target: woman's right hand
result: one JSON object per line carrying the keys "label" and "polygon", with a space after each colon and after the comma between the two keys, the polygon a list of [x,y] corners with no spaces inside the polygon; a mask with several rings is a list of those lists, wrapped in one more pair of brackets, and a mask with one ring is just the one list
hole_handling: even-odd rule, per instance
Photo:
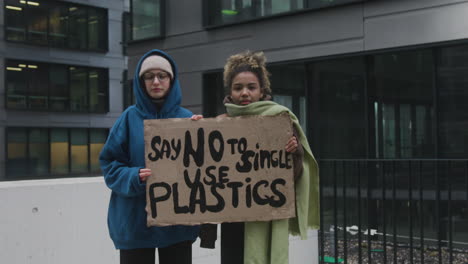
{"label": "woman's right hand", "polygon": [[203,115],[192,115],[191,120],[195,121],[199,120],[203,118]]}
{"label": "woman's right hand", "polygon": [[145,169],[140,169],[139,172],[139,177],[141,182],[146,182],[148,177],[151,176],[151,169],[147,168],[143,168]]}

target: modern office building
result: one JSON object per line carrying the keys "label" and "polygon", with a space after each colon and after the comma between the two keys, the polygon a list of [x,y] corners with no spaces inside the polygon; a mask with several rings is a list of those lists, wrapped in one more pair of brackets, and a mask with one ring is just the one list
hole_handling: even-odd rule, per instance
{"label": "modern office building", "polygon": [[0,84],[0,146],[0,181],[32,179],[63,178],[80,176],[101,175],[97,156],[115,119],[123,110],[122,74],[126,68],[126,58],[123,45],[123,14],[129,10],[128,1],[121,0],[109,1],[89,1],[85,0],[67,1],[37,0],[33,1],[13,0],[1,0],[0,21],[2,29],[0,44]]}
{"label": "modern office building", "polygon": [[[464,248],[468,240],[467,187],[468,129],[468,81],[468,22],[465,17],[468,12],[468,0],[289,0],[154,1],[132,0],[133,34],[129,46],[129,78],[140,56],[149,49],[160,48],[172,55],[179,66],[184,106],[210,117],[223,112],[222,100],[223,96],[222,71],[226,58],[232,54],[246,50],[264,51],[267,57],[272,81],[273,99],[291,108],[298,116],[307,132],[314,153],[321,163],[322,199],[322,222],[325,232],[336,226],[345,231],[347,226],[357,225],[361,230],[374,229],[381,234],[378,238],[385,243],[419,243],[420,247],[434,245],[440,249],[445,245]],[[347,234],[340,231],[339,239]]]}

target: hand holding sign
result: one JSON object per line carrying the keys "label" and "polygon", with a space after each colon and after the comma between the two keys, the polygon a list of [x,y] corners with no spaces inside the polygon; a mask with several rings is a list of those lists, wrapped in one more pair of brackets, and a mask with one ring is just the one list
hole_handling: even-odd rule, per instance
{"label": "hand holding sign", "polygon": [[292,135],[291,121],[286,114],[273,117],[261,116],[209,119],[204,119],[194,122],[187,119],[155,120],[145,120],[146,165],[154,174],[147,179],[147,201],[148,225],[169,225],[178,224],[193,225],[203,223],[210,223],[248,221],[262,221],[294,217],[295,213],[294,185],[291,154],[285,150],[284,142],[291,138],[286,149],[293,150],[297,147],[297,141]]}

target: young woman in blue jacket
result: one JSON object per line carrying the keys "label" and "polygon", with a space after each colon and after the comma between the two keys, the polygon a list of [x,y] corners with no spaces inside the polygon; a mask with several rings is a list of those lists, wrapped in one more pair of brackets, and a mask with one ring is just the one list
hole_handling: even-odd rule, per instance
{"label": "young woman in blue jacket", "polygon": [[[191,247],[199,232],[199,226],[183,226],[147,227],[146,223],[147,215],[145,208],[146,203],[145,188],[146,179],[152,174],[150,169],[145,169],[143,119],[189,118],[198,118],[188,110],[180,106],[181,94],[176,64],[169,55],[159,50],[151,50],[142,56],[136,68],[133,81],[133,88],[136,100],[136,104],[126,109],[115,123],[110,132],[106,143],[100,155],[100,162],[106,184],[112,191],[108,211],[108,225],[110,236],[116,248],[120,250],[120,264],[137,264],[155,264],[155,248],[158,249],[159,264],[190,264],[192,258]],[[155,176],[164,173],[164,171],[154,171]]]}

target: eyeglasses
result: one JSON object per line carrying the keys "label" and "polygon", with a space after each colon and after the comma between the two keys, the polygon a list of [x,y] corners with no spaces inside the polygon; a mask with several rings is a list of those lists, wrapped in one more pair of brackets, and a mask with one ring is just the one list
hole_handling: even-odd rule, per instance
{"label": "eyeglasses", "polygon": [[142,79],[146,82],[154,82],[155,78],[157,77],[160,83],[161,82],[166,82],[170,79],[170,75],[168,73],[164,72],[160,72],[156,73],[157,74],[150,72],[146,72],[148,73],[143,74]]}

